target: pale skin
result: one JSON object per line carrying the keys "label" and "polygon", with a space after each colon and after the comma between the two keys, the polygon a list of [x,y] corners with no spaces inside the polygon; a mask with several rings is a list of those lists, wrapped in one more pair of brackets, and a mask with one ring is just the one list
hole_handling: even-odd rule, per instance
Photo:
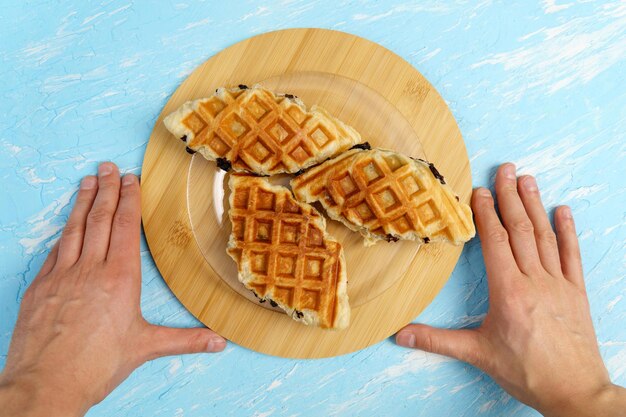
{"label": "pale skin", "polygon": [[[151,325],[143,318],[139,306],[141,273],[139,248],[140,230],[140,196],[138,179],[130,174],[121,178],[115,164],[107,163],[100,165],[98,177],[83,178],[74,208],[62,235],[24,296],[4,370],[0,376],[0,415],[45,416],[80,416],[105,397],[137,367],[146,361],[160,356],[199,352],[217,352],[224,349],[226,341],[207,328],[175,329]],[[469,363],[487,372],[510,394],[548,416],[619,416],[626,408],[626,390],[611,383],[599,353],[586,296],[577,239],[570,210],[562,206],[556,213],[556,237],[552,231],[534,179],[529,177],[516,178],[513,164],[504,164],[497,173],[496,186],[503,223],[498,219],[490,193],[485,189],[476,189],[472,204],[483,249],[489,282],[490,311],[478,329],[446,330],[413,323],[397,334],[398,344],[450,356]]]}
{"label": "pale skin", "polygon": [[140,191],[138,178],[133,175],[120,176],[118,168],[112,163],[100,164],[98,177],[89,176],[82,180],[75,204],[61,237],[52,250],[23,298],[4,370],[0,376],[0,416],[36,416],[62,417],[82,416],[93,405],[101,401],[136,368],[146,361],[162,356],[198,352],[216,352],[224,349],[227,341],[207,328],[174,329],[150,324],[143,318],[140,308],[141,275],[140,254]]}
{"label": "pale skin", "polygon": [[612,384],[599,352],[584,282],[580,252],[571,210],[565,206],[558,207],[555,214],[555,235],[542,204],[535,178],[528,176],[517,177],[514,164],[501,165],[496,176],[496,189],[501,221],[494,208],[494,201],[488,189],[480,188],[473,193],[472,206],[482,246],[489,286],[489,310],[481,326],[475,329],[447,330],[419,324],[408,325],[395,336],[399,345],[416,348],[452,357],[476,366],[488,374],[510,394],[548,417],[626,416],[626,389]]}

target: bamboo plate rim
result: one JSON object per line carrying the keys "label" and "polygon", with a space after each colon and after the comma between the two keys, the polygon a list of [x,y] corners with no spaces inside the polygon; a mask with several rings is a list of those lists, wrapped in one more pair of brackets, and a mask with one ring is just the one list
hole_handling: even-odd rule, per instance
{"label": "bamboo plate rim", "polygon": [[[183,305],[203,323],[231,341],[261,353],[290,358],[319,358],[351,353],[385,339],[416,317],[433,299],[447,281],[462,251],[462,247],[443,244],[424,245],[416,254],[406,274],[381,295],[352,310],[352,321],[348,329],[340,331],[324,330],[305,326],[284,315],[257,306],[235,292],[215,273],[202,254],[191,231],[187,202],[187,173],[191,160],[163,126],[162,119],[185,101],[210,95],[216,87],[243,83],[250,84],[288,72],[319,71],[354,79],[380,94],[400,111],[417,133],[426,155],[432,159],[463,201],[468,203],[471,195],[471,174],[465,145],[453,115],[437,91],[418,71],[396,54],[373,42],[347,33],[325,29],[301,28],[269,32],[246,39],[221,51],[199,66],[178,88],[170,98],[157,119],[147,146],[142,167],[142,216],[146,240],[156,265],[168,286]],[[247,59],[262,52],[255,65],[247,65]]]}

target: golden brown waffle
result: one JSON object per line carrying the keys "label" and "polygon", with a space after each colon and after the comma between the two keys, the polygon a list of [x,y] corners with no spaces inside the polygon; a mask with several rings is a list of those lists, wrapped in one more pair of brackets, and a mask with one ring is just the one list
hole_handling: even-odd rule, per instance
{"label": "golden brown waffle", "polygon": [[292,190],[299,201],[310,203],[320,201],[330,217],[343,223],[352,230],[359,231],[365,238],[365,244],[370,245],[379,240],[414,240],[426,243],[441,240],[460,244],[474,237],[475,231],[470,207],[460,201],[433,165],[421,160],[415,160],[395,152],[381,149],[363,150],[354,149],[307,171],[291,181]]}
{"label": "golden brown waffle", "polygon": [[232,231],[229,241],[227,252],[238,264],[239,280],[262,300],[269,300],[279,306],[295,320],[325,328],[344,328],[349,324],[350,310],[348,302],[346,270],[342,246],[325,231],[325,219],[310,205],[297,202],[287,188],[272,185],[264,178],[240,174],[230,176],[229,185],[231,191],[229,216],[232,224]]}
{"label": "golden brown waffle", "polygon": [[227,170],[232,166],[233,170],[239,172],[245,171],[263,175],[283,173],[294,173],[332,157],[361,142],[360,136],[354,129],[328,114],[324,109],[314,105],[308,112],[302,101],[290,94],[277,95],[259,86],[249,87],[242,85],[232,89],[219,88],[212,97],[187,102],[175,112],[165,118],[164,123],[170,132],[187,143],[187,151],[191,153],[199,152],[209,160],[216,160],[220,168]]}

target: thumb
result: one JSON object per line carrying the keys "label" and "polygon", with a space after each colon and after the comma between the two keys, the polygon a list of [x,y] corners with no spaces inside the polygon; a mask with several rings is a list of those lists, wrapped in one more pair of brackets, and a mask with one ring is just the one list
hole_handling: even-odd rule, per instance
{"label": "thumb", "polygon": [[147,333],[146,347],[148,352],[147,356],[149,360],[164,356],[194,353],[211,352],[218,352],[223,350],[226,345],[226,340],[208,328],[175,328],[153,325],[149,325]]}
{"label": "thumb", "polygon": [[454,358],[469,363],[478,367],[482,364],[482,358],[485,358],[485,349],[481,341],[480,336],[476,330],[463,329],[455,330],[441,329],[421,324],[410,324],[399,331],[396,336],[396,343],[401,346],[420,349],[426,351]]}

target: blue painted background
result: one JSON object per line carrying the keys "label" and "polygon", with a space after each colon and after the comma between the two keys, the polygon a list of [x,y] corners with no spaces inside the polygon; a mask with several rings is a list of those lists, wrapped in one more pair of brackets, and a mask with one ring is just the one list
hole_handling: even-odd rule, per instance
{"label": "blue painted background", "polygon": [[[603,356],[615,381],[626,385],[626,186],[624,180],[626,172],[626,3],[619,1],[546,0],[542,2],[448,1],[314,1],[310,0],[224,1],[3,1],[0,23],[0,368],[3,364],[22,295],[60,231],[70,209],[80,177],[94,173],[98,162],[113,159],[127,172],[139,173],[146,143],[157,116],[168,97],[195,67],[223,48],[252,35],[281,28],[311,26],[338,29],[366,37],[398,53],[423,73],[446,99],[466,140],[475,185],[489,185],[496,165],[508,159],[517,163],[522,173],[536,174],[547,206],[570,203],[577,221],[593,315]],[[263,356],[231,344],[223,354],[164,358],[142,366],[103,403],[92,409],[88,416],[370,416],[533,416],[537,414],[508,396],[491,379],[469,366],[434,355],[403,350],[388,340],[360,352],[328,360],[296,361]],[[448,284],[418,320],[440,326],[458,327],[479,323],[487,308],[487,289],[479,241],[468,244]],[[177,326],[198,325],[169,292],[143,243],[143,311],[150,321]]]}

